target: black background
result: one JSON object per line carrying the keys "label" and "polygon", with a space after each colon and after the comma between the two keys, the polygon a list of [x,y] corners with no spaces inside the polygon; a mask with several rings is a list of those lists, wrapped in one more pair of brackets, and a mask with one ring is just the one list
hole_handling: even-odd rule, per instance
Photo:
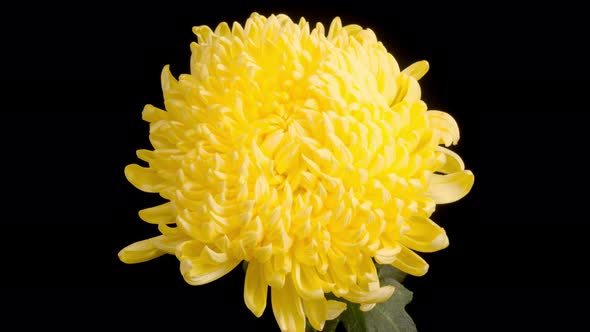
{"label": "black background", "polygon": [[588,238],[586,160],[587,142],[587,44],[585,11],[565,3],[523,6],[486,3],[430,5],[399,2],[360,1],[350,5],[342,2],[243,1],[238,4],[219,1],[212,4],[196,1],[183,3],[170,1],[157,4],[89,3],[26,5],[4,9],[2,26],[4,106],[1,112],[4,191],[0,299],[9,309],[0,313],[1,318],[26,317],[14,320],[24,330],[30,323],[65,329],[110,328],[155,329],[209,331],[216,324],[226,330],[278,331],[269,305],[262,319],[255,318],[242,303],[243,277],[240,268],[209,285],[192,287],[183,282],[175,256],[167,256],[139,265],[125,265],[117,260],[117,252],[129,243],[158,234],[155,228],[140,221],[136,211],[160,202],[156,195],[142,193],[125,181],[123,166],[136,162],[135,149],[149,148],[148,125],[140,119],[144,104],[163,106],[159,77],[162,67],[169,63],[175,76],[188,70],[192,26],[237,21],[243,23],[253,10],[265,15],[284,12],[296,20],[303,16],[312,23],[320,21],[327,27],[334,16],[340,16],[344,24],[354,23],[371,28],[403,67],[426,58],[432,68],[421,81],[423,97],[431,109],[442,109],[453,115],[461,128],[461,140],[455,148],[477,179],[471,194],[457,203],[438,207],[432,218],[447,230],[452,245],[440,252],[424,255],[431,266],[427,276],[407,279],[406,286],[414,292],[414,300],[407,308],[421,332],[436,331],[583,330],[588,292],[586,265]]}

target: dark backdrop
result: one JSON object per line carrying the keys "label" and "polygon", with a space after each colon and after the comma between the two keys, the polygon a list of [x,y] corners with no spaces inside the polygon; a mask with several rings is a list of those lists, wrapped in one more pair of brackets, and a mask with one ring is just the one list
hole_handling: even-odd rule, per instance
{"label": "dark backdrop", "polygon": [[371,28],[403,67],[423,58],[430,62],[431,70],[421,81],[424,99],[432,109],[442,109],[455,116],[463,136],[455,148],[476,176],[473,191],[459,203],[438,207],[433,218],[446,229],[452,245],[440,252],[424,255],[431,267],[426,277],[408,278],[405,284],[415,295],[407,309],[421,331],[582,330],[588,293],[586,268],[588,225],[586,196],[587,106],[586,22],[581,9],[565,4],[517,6],[498,3],[448,4],[433,6],[400,1],[314,2],[289,1],[193,2],[180,3],[169,1],[157,4],[89,3],[22,5],[6,8],[2,25],[3,59],[2,161],[5,181],[0,298],[9,309],[0,314],[24,327],[34,323],[57,328],[131,328],[207,331],[215,324],[229,330],[238,325],[244,330],[278,331],[269,305],[262,319],[254,318],[242,301],[243,276],[240,268],[212,284],[191,288],[181,278],[176,258],[170,255],[139,265],[120,264],[116,253],[128,243],[158,234],[156,229],[138,219],[137,211],[160,202],[155,195],[142,193],[125,181],[123,166],[136,162],[135,149],[149,148],[147,123],[141,121],[141,110],[146,103],[163,106],[159,80],[161,68],[169,63],[175,76],[188,70],[192,26],[237,21],[243,23],[253,10],[265,15],[284,12],[296,20],[301,16],[313,23],[321,20],[327,27],[334,16],[340,16],[344,24],[355,23]]}

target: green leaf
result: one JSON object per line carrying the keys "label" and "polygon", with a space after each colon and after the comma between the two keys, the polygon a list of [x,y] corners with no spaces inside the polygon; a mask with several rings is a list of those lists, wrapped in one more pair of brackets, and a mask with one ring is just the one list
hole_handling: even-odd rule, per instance
{"label": "green leaf", "polygon": [[388,265],[378,266],[381,285],[394,285],[395,291],[391,298],[387,301],[376,305],[373,309],[367,312],[360,311],[360,304],[351,303],[347,301],[347,310],[343,312],[339,318],[348,332],[417,332],[415,324],[409,315],[405,310],[405,306],[412,300],[412,292],[405,288],[398,280],[403,280],[406,274]]}
{"label": "green leaf", "polygon": [[337,318],[335,319],[326,321],[323,329],[322,332],[335,332],[340,320],[341,319]]}
{"label": "green leaf", "polygon": [[400,283],[402,283],[407,275],[408,274],[390,265],[382,265],[376,264],[376,265],[378,269],[379,278],[382,283],[385,278],[392,278],[399,282]]}

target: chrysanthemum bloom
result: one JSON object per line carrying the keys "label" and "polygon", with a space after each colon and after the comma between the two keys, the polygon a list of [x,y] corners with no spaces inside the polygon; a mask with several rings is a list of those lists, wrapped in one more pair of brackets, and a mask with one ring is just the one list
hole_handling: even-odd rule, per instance
{"label": "chrysanthemum bloom", "polygon": [[395,288],[379,283],[375,264],[389,264],[416,277],[427,273],[428,265],[416,252],[434,252],[449,245],[446,232],[429,218],[437,205],[458,200],[468,193],[475,179],[457,154],[445,148],[459,141],[458,125],[448,113],[426,109],[417,80],[428,71],[428,62],[420,61],[400,72],[398,64],[371,30],[355,25],[342,26],[339,17],[332,21],[327,36],[321,23],[312,30],[303,18],[296,24],[286,15],[264,17],[254,12],[244,25],[220,23],[214,31],[204,25],[193,29],[199,40],[191,45],[191,73],[174,78],[166,65],[161,76],[166,111],[147,104],[142,118],[150,124],[150,140],[155,150],[138,150],[137,156],[150,166],[128,165],[125,170],[126,178],[141,191],[161,194],[167,203],[138,212],[142,220],[157,225],[162,235],[132,244],[121,251],[118,256],[125,263],[139,263],[167,253],[178,256],[182,277],[191,285],[201,285],[222,277],[243,261],[248,261],[244,290],[245,305],[258,317],[265,309],[269,285],[272,309],[281,331],[304,331],[306,317],[314,328],[321,331],[326,320],[335,318],[347,307],[343,302],[325,299],[328,292],[360,305],[366,311],[391,297]]}

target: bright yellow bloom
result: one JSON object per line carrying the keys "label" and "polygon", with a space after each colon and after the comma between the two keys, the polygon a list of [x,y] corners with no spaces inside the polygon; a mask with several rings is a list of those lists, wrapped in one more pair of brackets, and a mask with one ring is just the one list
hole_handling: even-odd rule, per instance
{"label": "bright yellow bloom", "polygon": [[326,292],[359,304],[364,311],[392,296],[394,287],[379,285],[375,263],[388,264],[418,277],[426,273],[429,265],[413,251],[432,252],[448,246],[445,231],[429,218],[438,204],[456,201],[468,193],[474,180],[458,155],[444,147],[457,143],[460,134],[455,120],[445,112],[427,110],[417,81],[428,71],[428,63],[422,60],[401,71],[397,63],[371,30],[355,25],[342,26],[339,17],[333,20],[327,34],[320,23],[313,30],[303,18],[296,25],[286,14],[266,17],[253,13],[244,25],[220,23],[213,32],[207,25],[193,28],[199,42],[192,43],[191,72],[174,79],[166,65],[161,76],[166,111],[147,104],[142,118],[150,123],[150,140],[155,150],[138,150],[138,157],[150,166],[128,165],[125,170],[126,178],[140,190],[159,194],[168,202],[139,212],[142,220],[157,225],[162,235],[132,244],[121,251],[119,257],[125,263],[140,263],[167,253],[177,255],[183,277],[191,285],[203,285],[224,275],[243,261],[248,261],[244,291],[245,304],[257,316],[261,316],[266,306],[267,290],[270,285],[273,311],[281,331],[303,331],[306,317],[315,329],[321,330],[326,320],[335,318],[346,308],[343,302],[325,299]]}

